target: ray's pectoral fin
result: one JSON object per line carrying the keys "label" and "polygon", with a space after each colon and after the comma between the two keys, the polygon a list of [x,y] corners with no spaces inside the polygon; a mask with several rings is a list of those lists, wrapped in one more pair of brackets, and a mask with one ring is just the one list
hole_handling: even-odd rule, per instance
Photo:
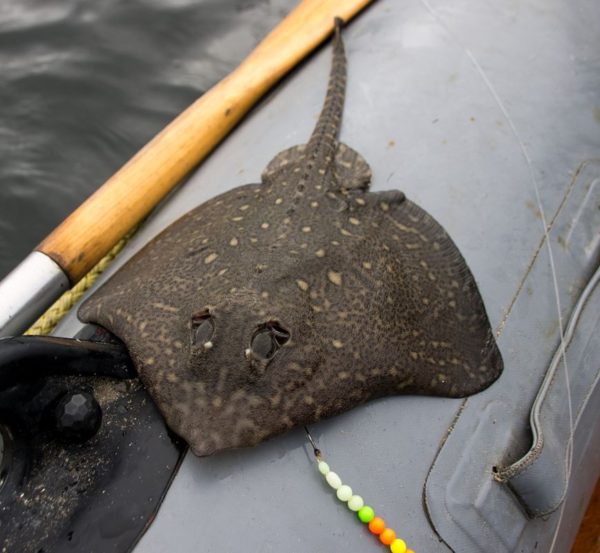
{"label": "ray's pectoral fin", "polygon": [[99,324],[117,336],[116,327],[128,326],[124,318],[128,315],[119,308],[117,309],[113,308],[114,305],[120,306],[127,294],[127,289],[118,283],[116,278],[113,277],[113,281],[109,287],[105,285],[98,291],[83,302],[78,311],[78,318],[83,322],[89,322]]}
{"label": "ray's pectoral fin", "polygon": [[471,272],[459,250],[445,230],[431,215],[409,200],[401,192],[391,191],[370,195],[381,214],[381,232],[384,248],[393,260],[386,268],[394,273],[401,286],[397,287],[398,303],[402,308],[393,314],[399,332],[395,339],[399,354],[396,367],[400,384],[407,387],[403,391],[443,396],[460,397],[471,395],[488,387],[502,372],[503,364],[480,293]]}

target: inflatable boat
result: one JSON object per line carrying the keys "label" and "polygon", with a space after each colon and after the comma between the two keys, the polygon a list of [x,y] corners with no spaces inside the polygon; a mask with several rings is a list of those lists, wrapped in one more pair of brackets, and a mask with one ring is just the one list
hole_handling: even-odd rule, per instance
{"label": "inflatable boat", "polygon": [[[372,168],[372,190],[399,189],[443,225],[465,258],[479,287],[505,365],[501,377],[485,391],[463,399],[416,396],[393,396],[373,401],[309,427],[312,438],[329,463],[415,552],[568,552],[600,471],[600,131],[600,42],[593,22],[600,18],[600,5],[587,0],[490,4],[379,0],[343,29],[349,77],[340,139],[362,153]],[[16,380],[4,383],[0,397],[3,442],[0,534],[4,551],[166,552],[375,551],[385,548],[334,494],[314,466],[313,447],[301,427],[256,446],[196,458],[167,426],[142,385],[113,351],[104,329],[79,322],[75,308],[53,331],[55,337],[96,339],[100,357],[113,359],[110,371],[89,370],[95,375],[19,378],[28,370],[15,363]],[[322,106],[330,64],[330,46],[326,44],[266,97],[221,145],[147,221],[89,293],[93,293],[151,239],[192,208],[229,189],[258,180],[274,153],[306,141]],[[76,417],[95,401],[103,413],[89,439],[65,443],[46,422],[50,413]],[[52,359],[39,354],[34,363],[52,365]]]}

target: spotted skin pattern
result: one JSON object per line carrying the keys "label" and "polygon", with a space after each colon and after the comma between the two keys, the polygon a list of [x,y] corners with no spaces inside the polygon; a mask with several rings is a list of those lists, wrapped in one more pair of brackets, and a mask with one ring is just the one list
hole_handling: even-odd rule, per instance
{"label": "spotted skin pattern", "polygon": [[[488,387],[502,372],[502,363],[475,280],[457,248],[441,226],[428,214],[398,191],[368,192],[371,175],[367,162],[356,152],[337,140],[342,114],[346,75],[346,62],[338,23],[333,45],[334,55],[328,91],[319,121],[308,143],[285,150],[274,158],[263,173],[262,182],[233,189],[193,209],[150,242],[79,309],[80,319],[105,326],[125,342],[142,380],[169,424],[201,457],[226,448],[251,446],[289,429],[340,413],[371,399],[392,394],[421,394],[456,397],[469,395]],[[270,359],[255,353],[257,333],[274,326],[285,335]]]}

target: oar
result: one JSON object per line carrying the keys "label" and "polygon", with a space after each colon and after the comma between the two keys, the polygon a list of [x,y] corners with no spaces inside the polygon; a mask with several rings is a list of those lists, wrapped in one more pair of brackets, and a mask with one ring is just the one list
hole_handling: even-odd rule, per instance
{"label": "oar", "polygon": [[0,336],[15,335],[22,332],[69,287],[75,284],[104,256],[119,239],[144,218],[163,197],[209,154],[260,98],[289,71],[330,35],[336,15],[348,22],[372,0],[304,0],[276,27],[234,71],[200,98],[174,120],[53,231],[31,254],[0,283]]}

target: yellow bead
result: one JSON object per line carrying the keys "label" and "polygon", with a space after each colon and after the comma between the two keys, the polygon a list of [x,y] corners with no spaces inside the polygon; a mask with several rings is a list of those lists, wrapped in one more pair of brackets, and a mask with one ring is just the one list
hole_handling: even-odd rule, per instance
{"label": "yellow bead", "polygon": [[406,543],[401,539],[396,539],[391,543],[390,547],[391,553],[406,553],[407,549]]}

